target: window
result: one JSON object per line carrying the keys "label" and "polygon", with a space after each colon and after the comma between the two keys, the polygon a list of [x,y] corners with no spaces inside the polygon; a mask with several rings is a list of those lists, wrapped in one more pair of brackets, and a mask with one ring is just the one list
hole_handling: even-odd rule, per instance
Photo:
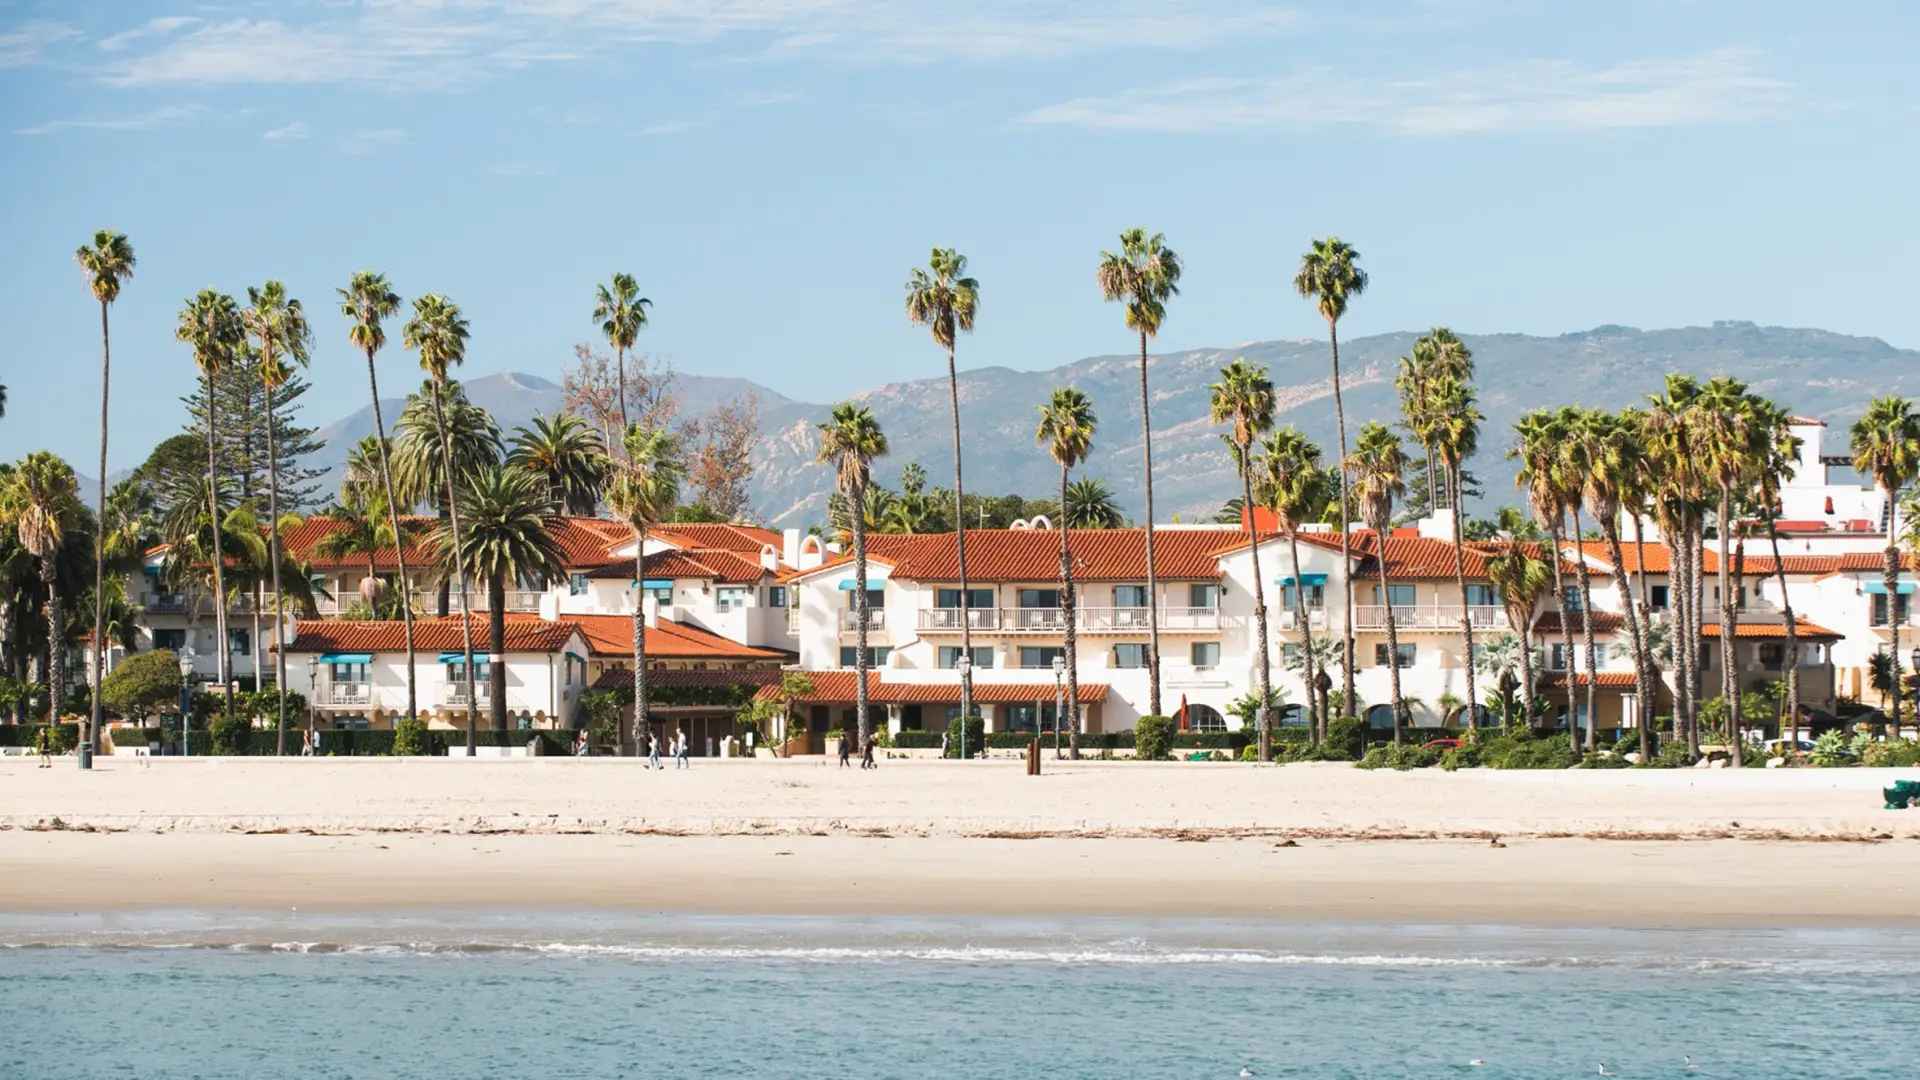
{"label": "window", "polygon": [[154,649],[177,652],[185,646],[186,638],[185,629],[156,629],[152,631]]}
{"label": "window", "polygon": [[245,629],[229,629],[229,635],[232,654],[243,656],[251,655],[250,644],[251,640],[250,631]]}
{"label": "window", "polygon": [[1114,667],[1124,669],[1143,669],[1148,667],[1148,645],[1139,643],[1127,643],[1114,646]]}
{"label": "window", "polygon": [[[881,610],[884,606],[884,588],[869,588],[866,593],[869,610]],[[857,606],[857,598],[859,594],[857,590],[847,590],[846,593],[848,610],[855,610]]]}
{"label": "window", "polygon": [[1054,658],[1064,658],[1065,651],[1063,647],[1049,646],[1024,646],[1019,649],[1020,667],[1026,669],[1051,669]]}
{"label": "window", "polygon": [[1216,642],[1194,642],[1191,646],[1191,664],[1197,668],[1210,668],[1217,667],[1220,661],[1220,644]]}
{"label": "window", "polygon": [[1189,730],[1197,732],[1221,732],[1227,729],[1225,719],[1219,711],[1205,704],[1194,703],[1187,706],[1186,717]]}
{"label": "window", "polygon": [[341,663],[337,662],[329,665],[329,678],[336,683],[363,683],[368,681],[368,665],[364,663]]}
{"label": "window", "polygon": [[1499,607],[1500,603],[1497,592],[1491,585],[1470,584],[1466,584],[1465,595],[1466,602],[1469,607]]}
{"label": "window", "polygon": [[[1743,585],[1736,590],[1736,610],[1740,610],[1746,608],[1746,590]],[[1713,598],[1715,605],[1719,604],[1721,596],[1719,586],[1713,587]]]}
{"label": "window", "polygon": [[[1411,606],[1415,604],[1416,596],[1415,587],[1410,584],[1391,584],[1386,587],[1386,604],[1396,607]],[[1381,588],[1376,585],[1374,589],[1375,602],[1380,603]]]}
{"label": "window", "polygon": [[958,609],[964,607],[968,609],[989,609],[995,606],[994,592],[991,588],[981,589],[971,588],[967,590],[964,599],[961,590],[954,588],[942,588],[937,590],[936,607],[943,609]]}
{"label": "window", "polygon": [[[1872,599],[1872,623],[1877,626],[1888,626],[1887,610],[1888,612],[1887,594],[1873,594]],[[1896,599],[1893,609],[1899,622],[1904,625],[1909,620],[1910,594],[1899,594]]]}
{"label": "window", "polygon": [[665,606],[672,604],[672,582],[665,582],[656,586],[643,583],[644,591],[643,599],[651,597],[658,605]]}
{"label": "window", "polygon": [[[869,667],[881,667],[885,665],[892,651],[891,646],[869,646]],[[841,646],[839,654],[839,666],[843,668],[857,668],[856,649],[852,646]]]}
{"label": "window", "polygon": [[1649,587],[1648,607],[1654,611],[1667,611],[1670,606],[1670,587],[1666,585],[1653,585]]}
{"label": "window", "polygon": [[[1305,606],[1311,610],[1324,610],[1324,594],[1325,590],[1323,585],[1307,584],[1304,588]],[[1281,604],[1284,610],[1293,611],[1298,609],[1298,601],[1296,597],[1297,586],[1289,584],[1282,586]]]}
{"label": "window", "polygon": [[1609,646],[1604,643],[1600,643],[1596,642],[1594,649],[1594,665],[1596,670],[1605,667],[1608,662],[1608,652]]}
{"label": "window", "polygon": [[[958,646],[940,646],[937,659],[938,668],[952,670],[957,668],[962,649]],[[990,646],[973,648],[971,656],[971,663],[974,668],[993,668],[994,649]]]}
{"label": "window", "polygon": [[[1412,644],[1399,644],[1397,654],[1398,662],[1396,666],[1402,669],[1407,669],[1414,666],[1416,655],[1416,646]],[[1375,644],[1375,666],[1388,666],[1388,647],[1385,643]]]}
{"label": "window", "polygon": [[1009,706],[1006,711],[1006,731],[1035,731],[1037,726],[1040,732],[1068,731],[1067,725],[1061,722],[1061,715],[1052,701],[1045,701],[1037,707],[1033,704],[1018,704]]}
{"label": "window", "polygon": [[768,586],[766,593],[766,606],[773,608],[783,608],[787,606],[787,588],[783,586]]}
{"label": "window", "polygon": [[[446,678],[449,685],[464,685],[466,678],[465,662],[461,660],[448,662],[444,666],[446,670]],[[486,683],[490,676],[490,660],[475,658],[475,683]]]}
{"label": "window", "polygon": [[574,573],[569,576],[569,596],[578,597],[586,595],[589,590],[589,579],[586,574]]}
{"label": "window", "polygon": [[749,605],[750,589],[743,587],[721,587],[716,590],[716,607],[721,612],[727,612],[744,609]]}
{"label": "window", "polygon": [[1194,583],[1189,586],[1189,605],[1195,609],[1212,610],[1217,609],[1219,603],[1220,585],[1212,583]]}
{"label": "window", "polygon": [[1296,669],[1301,667],[1301,646],[1294,644],[1282,644],[1282,666],[1289,669]]}
{"label": "window", "polygon": [[1116,608],[1140,609],[1148,607],[1148,589],[1142,585],[1115,586],[1113,603]]}
{"label": "window", "polygon": [[1018,604],[1021,609],[1058,608],[1060,604],[1060,591],[1054,588],[1038,589],[1023,589],[1018,590]]}
{"label": "window", "polygon": [[1763,642],[1758,645],[1758,658],[1762,667],[1767,670],[1782,670],[1785,666],[1785,643]]}

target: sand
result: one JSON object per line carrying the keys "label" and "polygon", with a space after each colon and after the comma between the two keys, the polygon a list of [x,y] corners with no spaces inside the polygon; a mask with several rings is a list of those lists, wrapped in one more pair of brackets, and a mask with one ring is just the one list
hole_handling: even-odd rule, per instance
{"label": "sand", "polygon": [[68,760],[47,771],[17,759],[0,761],[0,910],[24,912],[196,907],[336,910],[525,907],[721,913],[1180,916],[1458,923],[1661,925],[1920,922],[1920,815],[1881,810],[1878,788],[1897,777],[1887,770],[1367,773],[1336,765],[1272,767],[1128,763],[1054,764],[1037,780],[1012,763],[891,762],[869,774],[810,762],[696,762],[693,770],[648,772],[632,760],[110,760],[84,775]]}

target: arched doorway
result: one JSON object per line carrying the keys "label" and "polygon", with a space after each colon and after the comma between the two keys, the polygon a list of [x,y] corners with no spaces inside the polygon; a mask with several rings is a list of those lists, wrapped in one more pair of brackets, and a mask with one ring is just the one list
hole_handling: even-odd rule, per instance
{"label": "arched doorway", "polygon": [[1205,704],[1188,704],[1186,708],[1187,729],[1194,732],[1218,732],[1225,731],[1227,727],[1224,717],[1220,712]]}
{"label": "arched doorway", "polygon": [[1279,723],[1281,727],[1304,727],[1308,726],[1307,710],[1301,704],[1289,704],[1281,707],[1278,711]]}
{"label": "arched doorway", "polygon": [[1393,712],[1391,704],[1375,704],[1367,709],[1366,718],[1369,727],[1376,729],[1390,729],[1394,728],[1393,717]]}

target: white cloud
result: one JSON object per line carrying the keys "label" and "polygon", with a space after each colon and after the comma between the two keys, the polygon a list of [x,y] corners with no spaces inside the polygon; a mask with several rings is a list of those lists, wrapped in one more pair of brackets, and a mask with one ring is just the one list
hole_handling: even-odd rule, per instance
{"label": "white cloud", "polygon": [[280,141],[303,140],[311,136],[311,130],[309,125],[302,121],[295,121],[284,126],[263,132],[260,138],[271,141]]}
{"label": "white cloud", "polygon": [[39,63],[49,48],[77,39],[81,36],[78,30],[64,24],[43,20],[24,23],[4,32],[0,32],[0,70]]}
{"label": "white cloud", "polygon": [[52,120],[32,127],[17,130],[14,134],[28,136],[41,136],[67,131],[142,131],[193,118],[206,112],[204,107],[197,105],[161,107],[144,113],[114,118],[65,119]]}
{"label": "white cloud", "polygon": [[143,26],[107,37],[99,42],[99,48],[106,51],[115,51],[123,49],[141,38],[166,35],[178,30],[204,22],[200,18],[188,16],[165,16],[151,19]]}
{"label": "white cloud", "polygon": [[1790,105],[1794,84],[1762,73],[1751,50],[1728,48],[1682,58],[1632,61],[1601,69],[1586,69],[1566,60],[1530,60],[1490,68],[1401,78],[1369,79],[1318,68],[1279,78],[1203,78],[1077,99],[1037,109],[1017,118],[1024,123],[1125,131],[1214,132],[1362,126],[1406,135],[1437,136],[1512,130],[1556,131],[1692,126],[1778,115]]}

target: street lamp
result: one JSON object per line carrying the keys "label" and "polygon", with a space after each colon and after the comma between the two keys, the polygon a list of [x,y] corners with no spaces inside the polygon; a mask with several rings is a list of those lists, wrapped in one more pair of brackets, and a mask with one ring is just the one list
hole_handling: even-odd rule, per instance
{"label": "street lamp", "polygon": [[190,756],[189,720],[191,704],[190,696],[196,655],[192,649],[184,647],[178,651],[177,656],[181,677],[180,706],[181,756]]}
{"label": "street lamp", "polygon": [[307,663],[309,674],[309,721],[307,743],[310,752],[317,750],[315,735],[316,722],[315,715],[317,704],[317,676],[319,665],[319,656],[310,654]]}
{"label": "street lamp", "polygon": [[1052,666],[1056,684],[1055,749],[1057,761],[1061,759],[1060,730],[1064,709],[1064,687],[1063,680],[1066,668],[1066,659],[1062,656],[1057,656],[1053,659]]}
{"label": "street lamp", "polygon": [[[959,760],[967,761],[966,735],[969,719],[963,706],[959,727],[960,736],[959,741]],[[956,665],[963,687],[968,680],[971,668],[970,656],[963,654],[958,658]]]}

